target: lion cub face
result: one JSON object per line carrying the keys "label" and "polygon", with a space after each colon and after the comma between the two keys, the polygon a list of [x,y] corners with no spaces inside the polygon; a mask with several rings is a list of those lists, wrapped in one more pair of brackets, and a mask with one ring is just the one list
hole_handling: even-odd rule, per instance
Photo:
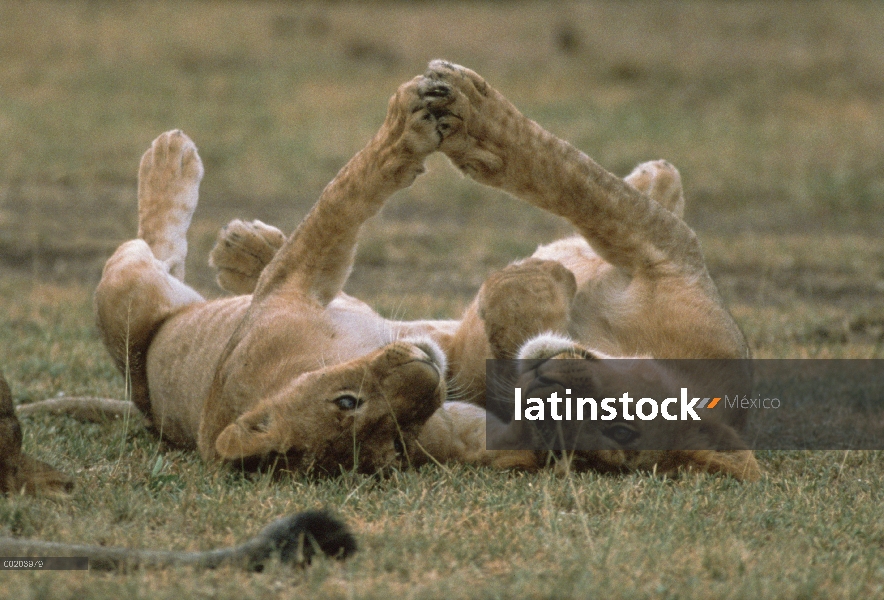
{"label": "lion cub face", "polygon": [[[593,450],[576,450],[569,459],[569,467],[608,471],[643,470],[674,474],[683,470],[727,474],[742,480],[757,480],[760,476],[760,470],[752,451],[747,449],[736,429],[727,422],[716,419],[668,422],[662,427],[659,420],[618,420],[611,421],[589,421],[580,431],[576,444]],[[636,398],[657,395],[662,390],[668,390],[668,396],[678,396],[678,386],[673,373],[663,366],[648,360],[611,360],[568,340],[547,334],[530,341],[521,349],[519,357],[538,362],[525,367],[519,376],[518,383],[529,395],[546,398],[554,392],[564,398],[565,386],[559,382],[565,381],[578,383],[585,389],[596,390],[602,398],[607,391],[619,388],[625,380],[630,382],[630,389]],[[581,367],[577,360],[594,362],[586,367]]]}
{"label": "lion cub face", "polygon": [[275,396],[264,399],[221,432],[214,445],[221,458],[231,461],[250,459],[277,459],[283,468],[293,470],[313,468],[333,472],[343,469],[356,469],[361,472],[373,472],[406,463],[414,456],[417,435],[427,420],[441,405],[446,392],[444,353],[430,340],[420,340],[413,343],[401,341],[390,344],[362,357],[324,369],[303,374]]}

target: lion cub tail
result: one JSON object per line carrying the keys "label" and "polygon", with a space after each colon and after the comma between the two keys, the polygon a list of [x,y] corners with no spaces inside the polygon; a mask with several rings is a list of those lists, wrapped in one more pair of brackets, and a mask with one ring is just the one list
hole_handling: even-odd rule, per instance
{"label": "lion cub tail", "polygon": [[176,566],[192,566],[198,568],[214,568],[222,566],[232,566],[260,572],[269,559],[276,557],[283,563],[298,566],[307,566],[318,552],[341,561],[357,551],[356,539],[345,524],[325,511],[305,511],[281,518],[268,525],[255,537],[238,546],[202,552],[184,552],[139,550],[70,544],[11,538],[0,538],[0,554],[11,556],[51,556],[55,555],[88,557],[90,570],[131,570],[141,568],[163,568]]}

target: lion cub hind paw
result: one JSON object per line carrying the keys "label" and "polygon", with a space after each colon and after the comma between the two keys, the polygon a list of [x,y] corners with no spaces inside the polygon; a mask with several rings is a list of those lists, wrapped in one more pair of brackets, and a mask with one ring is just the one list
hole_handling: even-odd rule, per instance
{"label": "lion cub hind paw", "polygon": [[157,259],[167,264],[171,274],[179,279],[183,279],[187,247],[186,234],[194,211],[197,205],[199,186],[204,170],[195,145],[186,134],[176,129],[164,133],[157,137],[142,157],[139,168],[138,183],[139,228],[138,237],[146,241]]}
{"label": "lion cub hind paw", "polygon": [[209,265],[217,269],[217,282],[222,289],[237,294],[248,294],[253,292],[261,273],[285,241],[285,235],[278,229],[257,220],[246,222],[237,219],[229,223],[220,230],[214,247],[209,255]]}
{"label": "lion cub hind paw", "polygon": [[645,194],[679,217],[683,216],[685,200],[679,171],[670,162],[663,160],[658,160],[640,163],[624,180],[634,188]]}

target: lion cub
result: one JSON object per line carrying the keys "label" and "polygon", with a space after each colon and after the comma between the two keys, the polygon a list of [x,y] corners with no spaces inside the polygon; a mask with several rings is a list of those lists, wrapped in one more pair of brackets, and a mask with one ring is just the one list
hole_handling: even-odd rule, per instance
{"label": "lion cub", "polygon": [[[486,433],[496,431],[501,439],[520,437],[516,424],[506,425],[484,411],[486,359],[524,359],[641,357],[661,359],[746,359],[750,355],[743,335],[723,304],[707,270],[695,232],[682,220],[684,198],[678,170],[665,161],[644,162],[623,180],[615,177],[573,146],[551,134],[525,116],[473,71],[442,61],[432,61],[423,81],[435,82],[437,101],[430,112],[438,121],[439,150],[467,175],[571,221],[579,235],[540,247],[532,256],[490,276],[460,322],[414,324],[438,341],[448,359],[448,379],[458,381],[460,395],[470,402],[447,402],[420,434],[423,448],[440,458],[525,467],[532,462],[523,455],[487,452]],[[627,442],[610,439],[611,450],[579,456],[579,463],[607,470],[645,468],[667,473],[685,469],[726,473],[741,479],[756,479],[760,473],[752,453],[739,441],[740,416],[725,412],[723,417],[661,441],[667,452],[633,450]],[[268,279],[264,268],[282,243],[282,233],[260,222],[233,221],[221,234],[210,259],[217,268],[219,285],[237,293],[249,293]],[[633,431],[629,436],[661,437],[653,428]],[[682,440],[698,445],[709,444],[710,450],[690,450]]]}
{"label": "lion cub", "polygon": [[349,161],[325,190],[307,217],[284,242],[246,295],[207,301],[183,282],[187,230],[196,205],[203,168],[194,143],[178,129],[159,135],[142,158],[139,173],[139,238],[123,243],[107,262],[95,295],[97,322],[106,348],[132,384],[133,402],[163,438],[174,444],[198,449],[204,459],[253,464],[272,460],[290,470],[316,468],[337,473],[341,468],[371,471],[427,459],[416,438],[446,397],[447,358],[434,337],[454,331],[450,324],[395,323],[384,319],[363,303],[341,292],[352,267],[359,228],[396,191],[409,185],[422,170],[425,157],[437,150],[452,117],[442,109],[450,100],[450,86],[427,77],[418,77],[402,85],[391,99],[384,124],[366,147]]}

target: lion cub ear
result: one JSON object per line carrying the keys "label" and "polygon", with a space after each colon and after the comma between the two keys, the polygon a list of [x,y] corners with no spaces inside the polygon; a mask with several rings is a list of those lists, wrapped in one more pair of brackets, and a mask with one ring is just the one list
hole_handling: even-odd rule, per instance
{"label": "lion cub ear", "polygon": [[273,417],[272,410],[267,407],[262,407],[244,414],[224,429],[217,438],[215,442],[215,448],[221,458],[227,460],[240,459],[257,456],[263,456],[278,449],[278,443],[273,433]]}

